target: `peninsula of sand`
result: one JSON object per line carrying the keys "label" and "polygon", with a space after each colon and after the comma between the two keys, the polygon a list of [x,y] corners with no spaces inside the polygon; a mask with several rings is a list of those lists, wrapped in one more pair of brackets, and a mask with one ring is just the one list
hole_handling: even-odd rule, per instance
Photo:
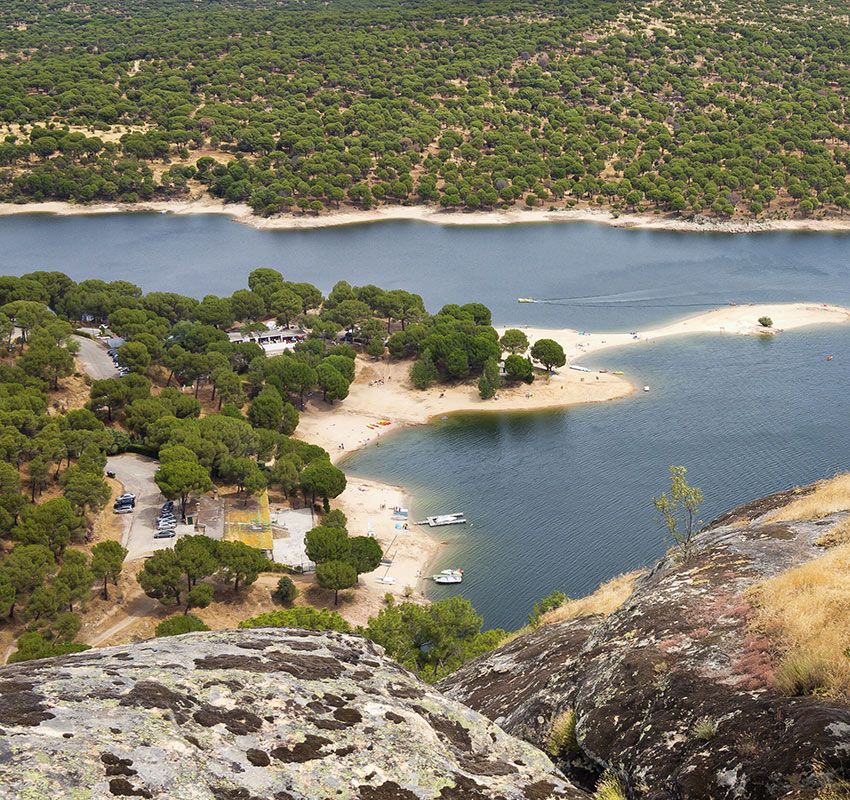
{"label": "peninsula of sand", "polygon": [[247,204],[223,202],[206,194],[188,199],[155,201],[133,203],[99,203],[85,204],[55,201],[21,203],[0,203],[0,215],[41,214],[62,216],[140,213],[156,213],[182,215],[205,214],[221,214],[260,230],[311,229],[398,220],[423,222],[448,226],[493,226],[561,222],[595,222],[613,227],[664,230],[686,232],[751,233],[773,231],[850,232],[850,217],[776,219],[772,218],[723,218],[699,215],[683,216],[676,213],[616,212],[596,207],[554,208],[550,209],[514,207],[506,210],[472,211],[446,210],[436,206],[414,205],[409,206],[387,205],[366,210],[353,207],[325,211],[320,214],[282,214],[269,217],[256,216]]}
{"label": "peninsula of sand", "polygon": [[[481,400],[476,386],[470,383],[437,386],[421,391],[412,387],[408,379],[409,361],[376,360],[360,356],[357,360],[357,375],[344,402],[332,406],[319,402],[310,402],[301,417],[297,433],[300,438],[325,448],[336,463],[365,446],[375,446],[394,432],[452,414],[476,412],[528,412],[549,410],[625,397],[636,389],[625,377],[608,372],[584,372],[565,367],[550,376],[539,374],[531,385],[502,388],[494,399]],[[442,541],[427,528],[411,524],[417,509],[411,507],[408,525],[392,516],[394,507],[410,508],[410,498],[405,488],[350,476],[347,487],[336,503],[348,516],[350,530],[358,534],[374,533],[393,563],[364,578],[365,596],[359,602],[374,614],[387,591],[400,596],[412,591],[414,599],[423,597],[429,572],[455,565],[436,563]],[[667,337],[694,334],[775,335],[807,326],[850,323],[850,308],[810,302],[727,306],[689,317],[661,327],[630,332],[592,333],[570,329],[523,328],[531,343],[542,338],[554,339],[563,346],[569,364],[575,365],[582,357],[605,349],[651,342]],[[758,322],[764,316],[773,322],[769,328]]]}

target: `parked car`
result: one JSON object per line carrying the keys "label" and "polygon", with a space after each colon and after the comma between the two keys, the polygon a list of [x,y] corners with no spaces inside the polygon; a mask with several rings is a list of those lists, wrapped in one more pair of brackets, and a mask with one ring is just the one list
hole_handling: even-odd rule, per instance
{"label": "parked car", "polygon": [[168,529],[164,530],[161,530],[154,534],[153,539],[159,539],[174,538],[176,535],[176,531],[173,529]]}
{"label": "parked car", "polygon": [[128,514],[133,512],[133,507],[127,503],[123,505],[115,505],[113,508],[113,512],[116,514]]}
{"label": "parked car", "polygon": [[116,502],[130,502],[135,506],[136,496],[131,493],[125,493],[120,495],[116,498]]}

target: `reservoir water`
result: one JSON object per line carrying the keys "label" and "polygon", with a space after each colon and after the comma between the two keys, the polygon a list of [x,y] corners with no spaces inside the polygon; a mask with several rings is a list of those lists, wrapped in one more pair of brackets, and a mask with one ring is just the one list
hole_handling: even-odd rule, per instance
{"label": "reservoir water", "polygon": [[[430,311],[450,302],[481,301],[489,306],[497,323],[617,329],[669,319],[730,301],[823,300],[850,305],[850,234],[768,233],[733,235],[618,229],[588,222],[487,227],[453,227],[401,221],[300,231],[260,231],[218,215],[119,214],[73,217],[34,215],[0,217],[0,274],[18,274],[36,269],[60,269],[75,279],[106,278],[134,281],[146,291],[162,290],[194,295],[227,294],[246,285],[247,274],[259,265],[279,268],[288,279],[311,281],[327,292],[337,280],[405,289],[422,294]],[[545,298],[594,297],[595,307],[588,309],[553,305],[523,306],[515,303],[518,296]]]}
{"label": "reservoir water", "polygon": [[[346,470],[410,486],[416,515],[447,510],[465,510],[473,525],[441,530],[448,543],[436,567],[463,566],[467,574],[461,588],[434,588],[435,597],[459,591],[470,598],[489,626],[514,627],[522,623],[533,601],[556,588],[577,597],[618,572],[653,561],[666,547],[650,501],[663,487],[669,464],[685,464],[706,495],[704,519],[756,496],[829,475],[850,465],[850,328],[826,327],[793,332],[769,339],[722,336],[682,338],[601,353],[583,363],[624,370],[634,384],[650,384],[653,391],[610,403],[547,414],[462,416],[398,434],[346,461]],[[18,274],[35,269],[60,269],[75,278],[129,279],[147,290],[167,290],[196,295],[228,293],[244,286],[251,268],[275,266],[291,279],[312,281],[326,291],[338,280],[419,291],[431,311],[448,302],[482,301],[492,309],[497,323],[613,330],[637,329],[725,303],[808,300],[850,305],[850,236],[845,234],[771,233],[736,235],[627,230],[578,223],[500,227],[442,227],[407,221],[307,231],[258,231],[220,216],[139,215],[78,217],[22,216],[0,218],[0,274]],[[518,295],[557,299],[553,304],[517,305]]]}

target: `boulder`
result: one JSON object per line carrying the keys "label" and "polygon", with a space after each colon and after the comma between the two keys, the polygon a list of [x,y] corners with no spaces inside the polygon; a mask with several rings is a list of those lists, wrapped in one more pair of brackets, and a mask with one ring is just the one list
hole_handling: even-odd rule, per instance
{"label": "boulder", "polygon": [[585,618],[543,626],[466,665],[437,685],[446,695],[482,712],[509,732],[545,749],[554,720],[564,712],[575,712],[579,752],[563,754],[561,768],[581,785],[588,761],[597,766],[597,775],[608,769],[621,773],[632,797],[658,799],[667,798],[745,798],[816,797],[821,770],[850,777],[850,710],[846,703],[816,696],[788,697],[773,687],[773,645],[751,629],[752,608],[747,593],[753,585],[823,553],[815,543],[826,525],[834,524],[841,515],[814,521],[779,523],[765,521],[766,512],[788,501],[790,494],[765,498],[718,519],[697,537],[694,554],[684,562],[678,552],[667,555],[641,580],[623,606],[606,618]]}
{"label": "boulder", "polygon": [[456,800],[584,798],[538,749],[509,735],[481,715],[445,697],[385,657],[381,648],[358,636],[283,629],[256,629],[184,635],[0,668],[0,797],[27,800],[133,797],[167,800]]}

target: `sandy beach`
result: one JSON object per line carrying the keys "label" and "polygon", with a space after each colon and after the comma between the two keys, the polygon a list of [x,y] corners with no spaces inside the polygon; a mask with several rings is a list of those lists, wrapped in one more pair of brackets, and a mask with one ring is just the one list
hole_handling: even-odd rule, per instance
{"label": "sandy beach", "polygon": [[[381,438],[413,425],[421,425],[449,414],[475,412],[538,411],[626,397],[635,389],[626,379],[607,372],[581,372],[565,368],[548,378],[539,374],[532,385],[503,388],[493,400],[481,400],[474,384],[439,386],[423,391],[411,387],[407,375],[411,362],[376,361],[363,356],[357,358],[357,374],[347,399],[332,406],[311,397],[296,433],[302,439],[323,446],[337,463],[362,447],[379,446]],[[425,579],[432,571],[441,543],[430,529],[411,525],[407,532],[390,516],[393,506],[409,507],[412,520],[417,515],[404,488],[350,477],[347,488],[335,503],[348,515],[351,534],[360,536],[371,530],[394,560],[392,566],[363,577],[359,600],[351,605],[352,619],[378,611],[386,592],[402,596],[407,586],[414,588],[414,600],[424,600]],[[570,363],[599,350],[650,342],[667,337],[690,334],[773,335],[811,325],[848,323],[850,309],[826,304],[788,303],[728,306],[688,317],[665,326],[631,332],[596,333],[569,329],[522,328],[532,343],[541,338],[552,338],[562,344]],[[773,327],[767,330],[757,322],[763,315],[773,319]],[[392,584],[377,580],[386,576],[393,579]]]}
{"label": "sandy beach", "polygon": [[404,520],[393,519],[393,509],[397,507],[409,508],[410,497],[403,488],[356,477],[349,477],[346,490],[335,502],[335,506],[343,510],[349,519],[348,529],[351,536],[372,534],[381,545],[385,555],[392,563],[360,577],[360,584],[354,592],[350,592],[340,610],[349,621],[356,624],[364,624],[384,607],[384,597],[388,592],[400,601],[407,597],[417,602],[424,602],[428,569],[440,550],[441,540],[426,527],[412,525],[412,514],[406,529]]}
{"label": "sandy beach", "polygon": [[[568,329],[522,328],[532,344],[543,337],[553,339],[561,344],[570,362],[600,350],[652,341],[673,336],[693,334],[773,335],[808,326],[826,324],[844,324],[850,321],[850,309],[835,305],[808,303],[782,303],[778,304],[751,304],[728,306],[684,318],[662,327],[625,332],[601,333]],[[773,322],[772,328],[766,328],[758,323],[759,317],[769,317]]]}
{"label": "sandy beach", "polygon": [[[391,363],[358,357],[356,378],[346,399],[331,406],[318,400],[311,400],[301,418],[296,436],[325,448],[336,463],[364,446],[378,444],[380,439],[409,426],[427,424],[429,420],[453,413],[483,411],[529,411],[563,407],[586,402],[598,402],[628,395],[634,390],[627,381],[612,375],[588,376],[568,369],[548,380],[539,377],[532,385],[501,390],[497,399],[482,401],[474,384],[435,387],[424,391],[415,390],[408,382],[409,361]],[[431,574],[434,560],[439,550],[440,540],[429,528],[412,525],[405,531],[401,522],[391,519],[393,507],[410,507],[410,518],[414,520],[416,512],[403,488],[349,476],[347,488],[334,502],[348,516],[351,535],[362,535],[371,530],[393,560],[393,564],[361,577],[358,602],[343,610],[347,618],[357,622],[362,615],[361,604],[372,614],[378,611],[387,592],[403,597],[407,586],[414,590],[413,600],[424,601],[425,577]]]}
{"label": "sandy beach", "polygon": [[618,213],[594,207],[546,209],[513,207],[507,210],[475,211],[447,211],[437,206],[410,205],[386,205],[367,210],[350,207],[327,210],[318,215],[284,214],[266,218],[254,215],[249,206],[239,203],[228,204],[206,195],[178,200],[151,201],[136,203],[105,203],[83,204],[55,201],[23,203],[0,203],[0,215],[43,214],[63,216],[132,213],[166,213],[178,215],[205,214],[221,214],[260,230],[284,230],[313,229],[397,220],[415,221],[448,226],[502,226],[506,225],[577,222],[593,222],[613,227],[688,232],[707,232],[732,234],[777,231],[850,232],[850,216],[834,218],[754,219],[724,219],[704,216],[682,217],[674,214]]}

